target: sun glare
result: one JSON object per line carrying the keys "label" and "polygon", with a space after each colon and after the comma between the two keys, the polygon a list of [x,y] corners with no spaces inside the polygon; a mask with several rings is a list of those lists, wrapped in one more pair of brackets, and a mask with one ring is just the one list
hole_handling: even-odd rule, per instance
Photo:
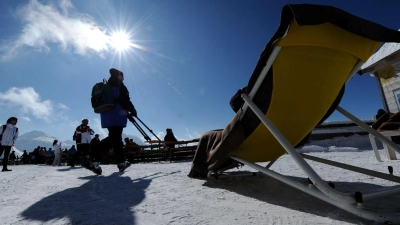
{"label": "sun glare", "polygon": [[130,40],[130,36],[127,33],[123,32],[119,32],[112,34],[110,40],[111,44],[116,50],[121,51],[127,50],[132,44]]}

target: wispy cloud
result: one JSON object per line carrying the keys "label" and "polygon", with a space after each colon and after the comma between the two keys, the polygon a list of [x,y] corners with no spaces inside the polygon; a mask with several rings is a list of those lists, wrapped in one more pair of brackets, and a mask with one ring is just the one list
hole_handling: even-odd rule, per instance
{"label": "wispy cloud", "polygon": [[26,121],[30,121],[32,120],[28,117],[23,116],[23,117],[20,118]]}
{"label": "wispy cloud", "polygon": [[10,59],[16,56],[26,46],[31,47],[38,51],[50,52],[50,44],[56,44],[63,50],[71,50],[77,54],[83,55],[90,51],[100,53],[104,51],[108,51],[109,36],[106,35],[106,30],[96,24],[92,18],[85,14],[78,13],[72,4],[69,0],[61,0],[58,7],[50,4],[46,5],[42,4],[36,0],[31,0],[28,4],[21,7],[16,11],[17,17],[21,19],[24,25],[20,35],[11,43],[1,46],[2,58],[4,60]]}
{"label": "wispy cloud", "polygon": [[[3,93],[0,92],[0,103],[5,107],[12,108],[16,108],[20,111],[25,114],[30,114],[37,118],[42,119],[48,121],[52,120],[53,116],[54,106],[53,102],[49,100],[41,100],[40,95],[31,87],[26,87],[22,88],[12,87],[7,91]],[[30,121],[29,117],[25,117],[27,121]],[[58,105],[63,105],[62,103]]]}
{"label": "wispy cloud", "polygon": [[198,138],[202,135],[196,131],[191,131],[187,128],[185,128],[186,132],[185,136],[189,139],[187,140],[189,140]]}
{"label": "wispy cloud", "polygon": [[57,106],[57,108],[64,109],[69,109],[67,106],[61,103],[58,103]]}

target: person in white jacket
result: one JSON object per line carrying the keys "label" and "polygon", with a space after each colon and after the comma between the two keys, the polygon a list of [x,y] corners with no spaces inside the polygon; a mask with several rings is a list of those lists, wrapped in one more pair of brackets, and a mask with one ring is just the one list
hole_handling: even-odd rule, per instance
{"label": "person in white jacket", "polygon": [[73,138],[75,142],[76,140],[77,151],[74,155],[73,159],[71,161],[71,167],[74,167],[76,162],[79,161],[79,158],[82,154],[84,158],[89,154],[90,147],[91,137],[94,133],[94,131],[88,126],[89,120],[85,118],[83,119],[82,120],[82,124],[77,127],[76,129]]}
{"label": "person in white jacket", "polygon": [[3,167],[2,172],[12,171],[11,170],[7,168],[9,155],[11,149],[18,137],[18,128],[14,125],[16,125],[18,119],[15,117],[11,117],[7,120],[6,125],[2,125],[0,129],[1,134],[0,135],[0,157],[4,151],[3,163]]}
{"label": "person in white jacket", "polygon": [[54,154],[55,158],[54,158],[52,166],[59,166],[61,163],[61,141],[58,145],[58,140],[54,140],[53,144]]}

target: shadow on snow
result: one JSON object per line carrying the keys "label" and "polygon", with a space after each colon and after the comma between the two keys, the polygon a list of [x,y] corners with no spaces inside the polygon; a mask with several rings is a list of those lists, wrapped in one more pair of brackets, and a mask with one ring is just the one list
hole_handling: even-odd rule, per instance
{"label": "shadow on snow", "polygon": [[149,186],[153,178],[157,177],[158,173],[133,180],[129,177],[120,176],[123,174],[116,172],[107,177],[101,176],[91,176],[78,178],[89,180],[88,182],[79,187],[67,189],[44,198],[21,213],[22,216],[29,220],[35,220],[44,222],[48,222],[52,220],[57,220],[68,217],[69,221],[64,221],[74,224],[95,224],[100,222],[104,224],[135,224],[134,212],[133,208],[141,202],[145,197],[145,191]]}

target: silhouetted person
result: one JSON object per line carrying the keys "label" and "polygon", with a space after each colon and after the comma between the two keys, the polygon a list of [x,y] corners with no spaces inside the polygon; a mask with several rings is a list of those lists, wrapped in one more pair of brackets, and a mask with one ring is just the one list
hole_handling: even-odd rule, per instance
{"label": "silhouetted person", "polygon": [[25,151],[27,150],[23,150],[23,153],[21,157],[24,164],[29,164],[29,156],[27,152]]}
{"label": "silhouetted person", "polygon": [[38,163],[40,159],[39,158],[39,154],[40,146],[38,146],[38,147],[34,149],[33,153],[34,157],[34,164],[38,164]]}
{"label": "silhouetted person", "polygon": [[125,160],[122,137],[123,128],[126,127],[128,117],[137,116],[136,110],[130,99],[128,90],[123,82],[124,76],[122,72],[116,69],[112,68],[108,71],[110,72],[110,77],[107,83],[112,87],[115,99],[117,99],[115,106],[112,110],[104,112],[100,114],[102,128],[107,128],[109,132],[108,137],[104,138],[99,145],[98,151],[93,151],[88,161],[90,165],[87,168],[97,174],[101,174],[102,170],[98,162],[94,161],[99,159],[101,154],[108,152],[112,147],[114,152],[117,165],[119,171],[122,172],[131,164]]}
{"label": "silhouetted person", "polygon": [[77,149],[76,151],[75,145],[72,145],[70,149],[68,151],[68,161],[69,165],[72,165],[73,158],[75,153],[76,153]]}
{"label": "silhouetted person", "polygon": [[[174,141],[176,142],[177,140],[174,135],[171,128],[167,128],[166,131],[167,132],[164,138],[164,141]],[[167,144],[166,146],[169,148],[174,148],[175,146],[175,144]]]}
{"label": "silhouetted person", "polygon": [[[99,138],[99,134],[96,134],[95,136],[90,143],[90,155],[91,155],[95,156],[93,157],[93,161],[100,162],[101,160],[101,158],[97,158],[95,157],[99,155],[100,154],[96,154],[96,152],[100,143],[101,142]],[[92,151],[93,153],[93,154],[91,153]]]}
{"label": "silhouetted person", "polygon": [[15,165],[15,161],[16,157],[15,152],[14,150],[10,153],[9,158],[11,165]]}
{"label": "silhouetted person", "polygon": [[126,146],[129,147],[130,147],[132,143],[131,142],[127,136],[124,140]]}

